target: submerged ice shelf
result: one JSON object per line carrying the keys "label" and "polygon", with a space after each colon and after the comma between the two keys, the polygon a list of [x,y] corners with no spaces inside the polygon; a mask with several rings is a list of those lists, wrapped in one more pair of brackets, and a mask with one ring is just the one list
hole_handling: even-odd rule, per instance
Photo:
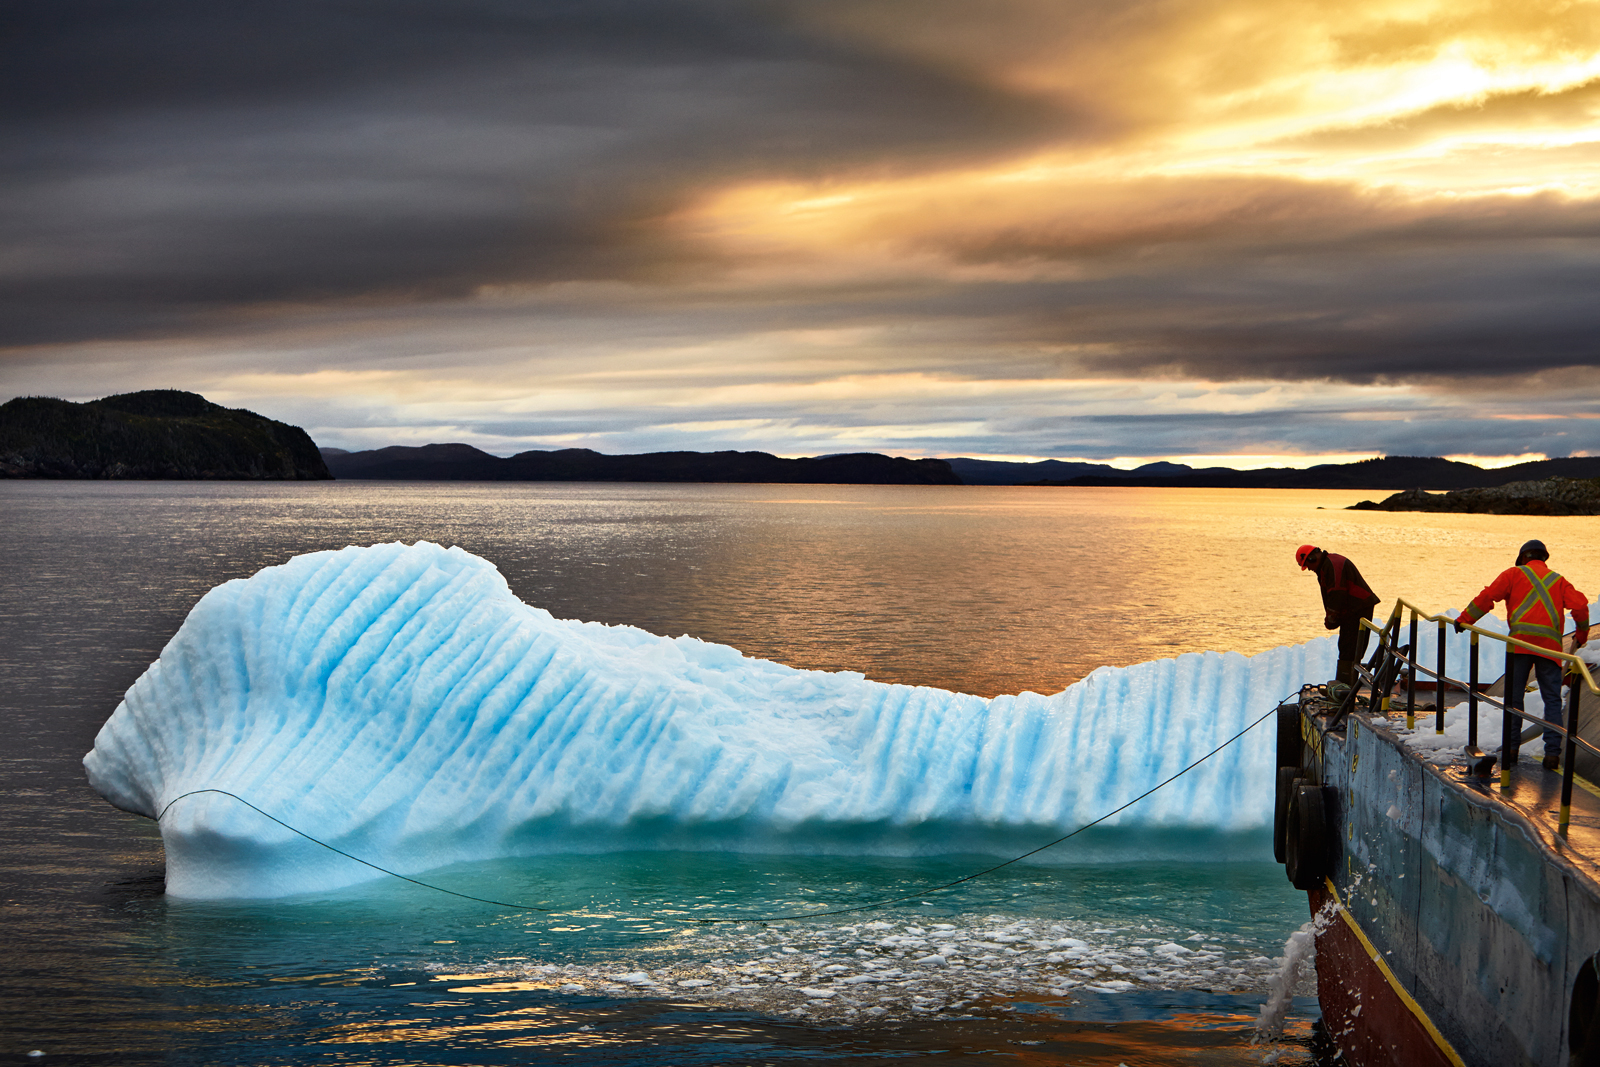
{"label": "submerged ice shelf", "polygon": [[[562,620],[517,600],[493,565],[462,550],[418,542],[308,554],[209,591],[103,727],[85,761],[92,786],[119,808],[161,819],[169,892],[184,897],[252,897],[325,890],[379,876],[214,792],[172,801],[193,789],[226,789],[307,834],[385,867],[410,874],[460,861],[554,852],[649,848],[848,853],[1016,852],[1099,817],[1204,755],[1301,686],[1333,672],[1334,644],[1328,637],[1251,656],[1212,652],[1095,672],[1059,693],[980,697],[784,666],[691,638],[665,639],[635,628]],[[1270,818],[1272,732],[1264,727],[1110,822],[1125,842],[1204,832],[1260,837]]]}

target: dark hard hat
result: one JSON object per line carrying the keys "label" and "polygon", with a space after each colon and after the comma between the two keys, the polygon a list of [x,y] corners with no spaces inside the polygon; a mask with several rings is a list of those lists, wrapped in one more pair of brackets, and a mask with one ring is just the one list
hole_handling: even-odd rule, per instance
{"label": "dark hard hat", "polygon": [[1537,559],[1548,562],[1549,553],[1542,541],[1536,540],[1529,540],[1520,547],[1517,561],[1518,566],[1530,559]]}

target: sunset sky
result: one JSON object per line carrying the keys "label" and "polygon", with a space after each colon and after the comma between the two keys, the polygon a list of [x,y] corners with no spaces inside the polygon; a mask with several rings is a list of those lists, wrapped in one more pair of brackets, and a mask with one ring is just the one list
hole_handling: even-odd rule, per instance
{"label": "sunset sky", "polygon": [[497,0],[18,0],[0,48],[0,348],[0,397],[40,394],[80,400],[143,388],[176,387],[304,426],[320,444],[354,448],[460,440],[497,453],[581,445],[610,453],[735,448],[798,455],[870,450],[902,455],[1299,465],[1377,455],[1450,455],[1488,463],[1600,451],[1600,3],[1245,0],[813,0],[709,3]]}

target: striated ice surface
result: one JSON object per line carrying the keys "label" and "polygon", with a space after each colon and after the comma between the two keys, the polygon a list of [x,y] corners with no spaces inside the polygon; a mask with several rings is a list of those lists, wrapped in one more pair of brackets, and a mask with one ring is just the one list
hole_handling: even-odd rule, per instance
{"label": "striated ice surface", "polygon": [[[1062,692],[983,698],[930,688],[874,683],[855,673],[798,670],[684,636],[671,640],[633,628],[557,619],[516,599],[494,566],[462,550],[418,542],[310,554],[210,590],[106,723],[84,761],[92,786],[119,808],[161,819],[169,893],[198,898],[269,896],[331,889],[380,876],[225,796],[187,791],[225,789],[320,842],[408,874],[462,861],[555,852],[650,848],[887,854],[1018,853],[1100,816],[1198,759],[1311,680],[1331,677],[1335,652],[1331,636],[1249,657],[1231,653],[1192,654],[1125,668],[1102,668]],[[1174,835],[1193,853],[1196,833],[1258,835],[1271,818],[1273,734],[1270,723],[1108,823],[1125,849]],[[1072,858],[1096,857],[1086,844]]]}

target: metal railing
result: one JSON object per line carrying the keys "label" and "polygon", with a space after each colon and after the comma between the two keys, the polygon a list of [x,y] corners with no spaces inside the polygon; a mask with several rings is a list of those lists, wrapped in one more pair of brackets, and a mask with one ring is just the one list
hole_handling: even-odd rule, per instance
{"label": "metal railing", "polygon": [[[1417,671],[1436,679],[1436,734],[1445,733],[1444,697],[1447,685],[1466,690],[1469,716],[1467,754],[1480,760],[1484,755],[1478,747],[1478,704],[1482,701],[1502,710],[1501,790],[1511,792],[1510,768],[1522,740],[1519,719],[1532,721],[1565,737],[1558,833],[1566,836],[1570,822],[1574,768],[1578,746],[1600,758],[1600,748],[1579,737],[1580,693],[1583,688],[1600,698],[1600,688],[1588,665],[1577,656],[1537,646],[1463,622],[1459,629],[1470,632],[1469,677],[1465,682],[1447,677],[1446,627],[1456,626],[1456,620],[1441,614],[1432,614],[1401,598],[1382,627],[1364,618],[1360,624],[1377,635],[1378,647],[1366,665],[1357,664],[1358,675],[1371,685],[1373,710],[1388,715],[1392,691],[1403,667],[1405,674],[1407,728],[1415,729]],[[1501,701],[1479,692],[1479,643],[1482,636],[1505,643],[1506,649],[1505,685],[1509,687],[1513,651],[1524,650],[1561,662],[1571,679],[1565,725],[1535,717],[1518,708],[1511,708],[1509,691]],[[1432,670],[1418,662],[1419,621],[1437,625],[1436,665]],[[1334,720],[1340,721],[1354,709],[1357,686],[1352,687]],[[1396,646],[1403,613],[1409,612],[1409,644]]]}

